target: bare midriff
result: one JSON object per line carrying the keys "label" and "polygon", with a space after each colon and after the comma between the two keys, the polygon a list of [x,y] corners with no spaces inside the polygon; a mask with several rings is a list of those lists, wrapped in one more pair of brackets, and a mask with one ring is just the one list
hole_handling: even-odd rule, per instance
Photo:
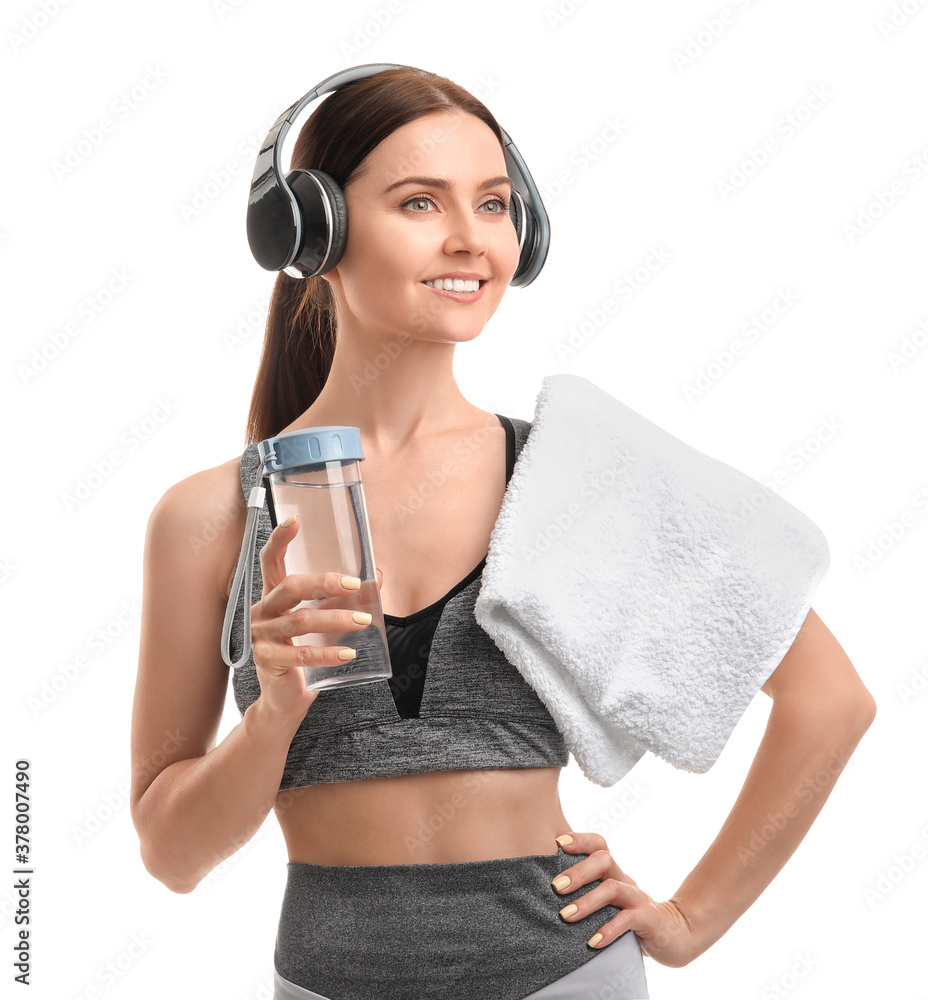
{"label": "bare midriff", "polygon": [[289,861],[325,865],[378,865],[465,862],[558,853],[555,837],[570,829],[560,805],[558,791],[559,767],[446,771],[307,786],[280,792],[274,807],[287,845]]}

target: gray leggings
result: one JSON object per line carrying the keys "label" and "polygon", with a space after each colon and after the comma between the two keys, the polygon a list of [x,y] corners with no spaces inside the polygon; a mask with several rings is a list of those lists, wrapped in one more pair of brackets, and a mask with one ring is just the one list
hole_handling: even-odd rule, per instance
{"label": "gray leggings", "polygon": [[326,866],[290,861],[275,948],[275,1000],[565,1000],[649,1000],[642,954],[632,930],[601,949],[590,948],[585,942],[620,910],[610,904],[577,921],[565,921],[557,911],[599,885],[598,880],[563,895],[554,891],[551,879],[585,855],[568,854],[559,848],[556,854],[457,863],[356,866]]}

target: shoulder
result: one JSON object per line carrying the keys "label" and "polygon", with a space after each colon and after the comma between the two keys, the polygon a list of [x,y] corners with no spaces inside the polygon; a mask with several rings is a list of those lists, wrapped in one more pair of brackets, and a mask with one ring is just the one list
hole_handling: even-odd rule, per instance
{"label": "shoulder", "polygon": [[161,521],[169,521],[172,525],[186,529],[194,529],[204,518],[214,523],[221,519],[222,515],[233,516],[239,511],[247,513],[241,482],[241,458],[236,458],[214,467],[197,472],[179,481],[167,489],[152,511],[152,518]]}
{"label": "shoulder", "polygon": [[220,592],[234,571],[247,517],[247,509],[241,481],[241,456],[214,467],[194,473],[169,487],[152,510],[147,527],[146,557],[157,561],[168,560],[175,570],[193,569],[204,570],[204,560],[211,574],[215,573]]}

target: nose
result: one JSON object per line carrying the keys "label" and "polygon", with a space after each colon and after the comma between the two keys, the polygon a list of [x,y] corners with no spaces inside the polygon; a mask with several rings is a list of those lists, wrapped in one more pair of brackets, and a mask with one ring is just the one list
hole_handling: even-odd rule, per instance
{"label": "nose", "polygon": [[449,211],[448,218],[447,231],[444,248],[446,253],[451,254],[461,251],[465,251],[477,256],[485,255],[489,249],[486,234],[481,231],[480,220],[475,218],[473,209],[469,205]]}

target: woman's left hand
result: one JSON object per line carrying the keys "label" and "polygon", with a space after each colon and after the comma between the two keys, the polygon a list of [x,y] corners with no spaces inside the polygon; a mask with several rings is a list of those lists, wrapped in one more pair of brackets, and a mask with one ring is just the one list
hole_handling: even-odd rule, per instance
{"label": "woman's left hand", "polygon": [[565,852],[588,855],[558,874],[570,876],[570,884],[554,892],[570,893],[595,880],[601,883],[574,901],[579,909],[571,915],[562,918],[569,922],[581,919],[607,905],[621,908],[621,912],[598,929],[603,938],[596,942],[596,933],[590,938],[595,951],[605,947],[631,928],[639,940],[642,952],[661,964],[672,967],[683,967],[698,956],[701,952],[686,916],[673,901],[657,902],[640,889],[635,881],[624,873],[608,850],[605,839],[600,834],[569,831],[572,843],[560,845]]}

